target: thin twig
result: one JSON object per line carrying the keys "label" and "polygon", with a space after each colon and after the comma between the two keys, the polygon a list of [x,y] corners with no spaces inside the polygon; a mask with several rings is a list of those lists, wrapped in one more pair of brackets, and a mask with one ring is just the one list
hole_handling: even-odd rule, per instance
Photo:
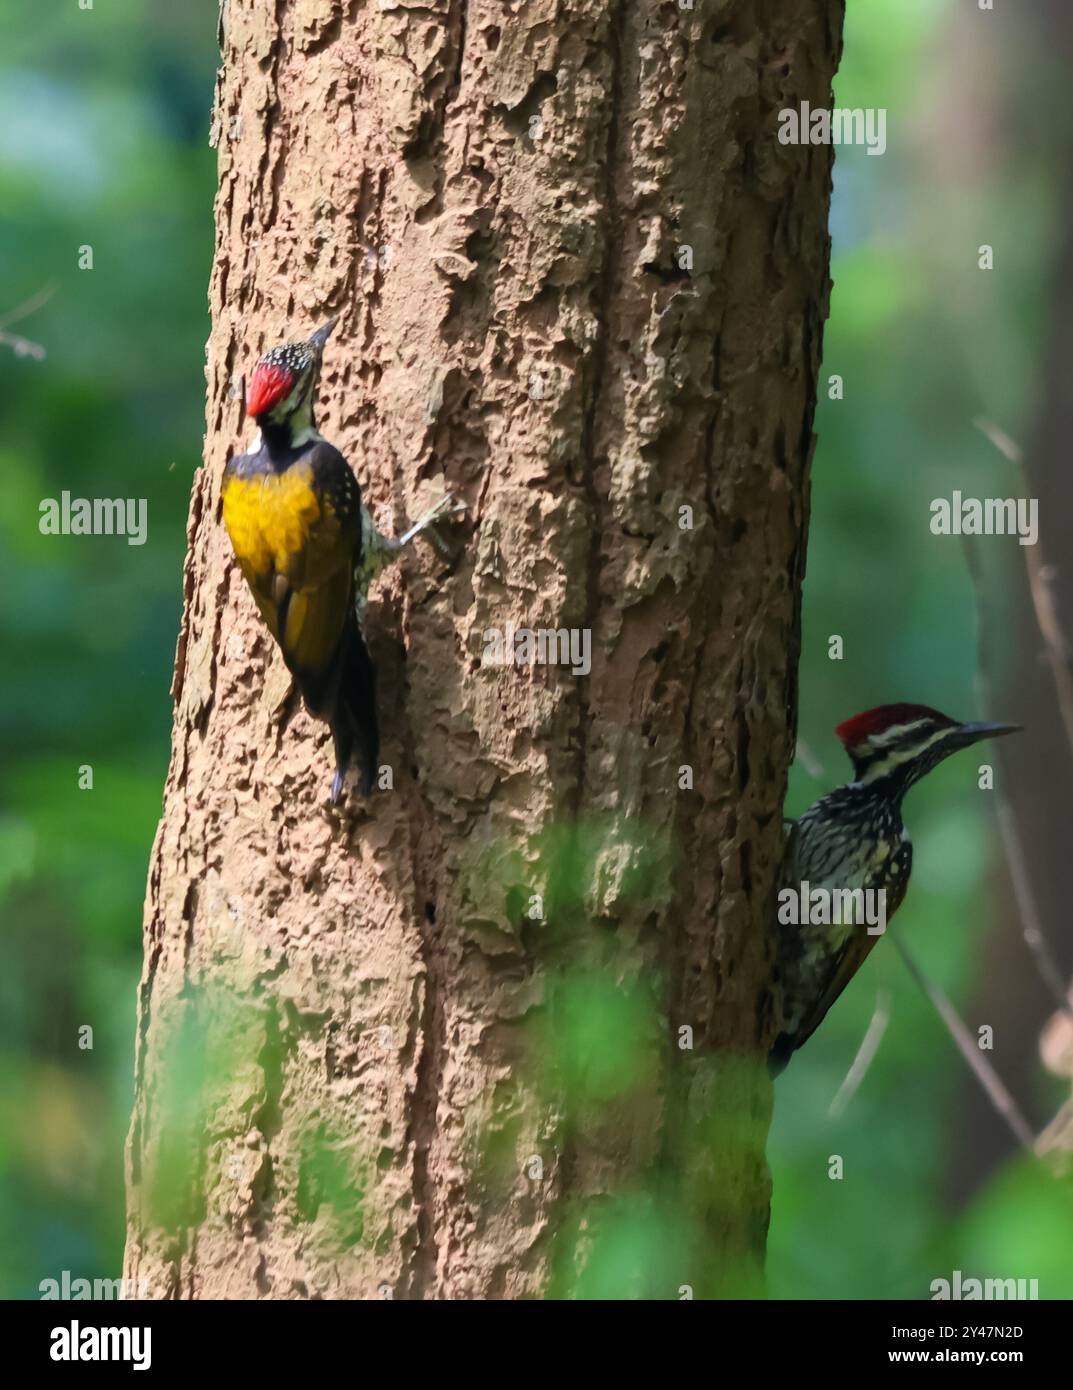
{"label": "thin twig", "polygon": [[877,1052],[890,1020],[890,998],[888,990],[882,989],[877,992],[876,1003],[872,1018],[849,1070],[830,1104],[828,1114],[833,1119],[838,1119],[844,1113],[863,1081]]}
{"label": "thin twig", "polygon": [[44,286],[27,300],[0,317],[0,330],[7,329],[13,324],[35,312],[51,299],[57,290],[54,282]]}
{"label": "thin twig", "polygon": [[[1073,1011],[1064,977],[1046,941],[1016,818],[1005,794],[1005,756],[999,747],[994,754],[1001,774],[994,789],[998,824],[1023,937],[1042,980],[1060,1009],[1073,1017]],[[977,658],[976,681],[980,711],[985,716],[993,712],[986,633],[984,587],[971,539],[963,537],[967,566],[974,590],[977,613]]]}
{"label": "thin twig", "polygon": [[55,292],[55,284],[47,284],[27,300],[0,317],[0,343],[11,347],[17,356],[28,356],[38,360],[43,360],[47,354],[44,346],[21,335],[13,334],[6,331],[10,325],[31,314],[48,302]]}
{"label": "thin twig", "polygon": [[1026,1151],[1035,1153],[1035,1137],[1014,1099],[976,1044],[975,1040],[943,991],[926,977],[907,950],[899,935],[888,924],[887,935],[893,937],[894,943],[911,975],[935,1008],[966,1062],[977,1078],[996,1111],[1003,1117],[1014,1136]]}
{"label": "thin twig", "polygon": [[1073,1019],[1073,1008],[1061,973],[1043,935],[1037,904],[1031,885],[1016,819],[1005,797],[999,794],[996,804],[996,812],[1024,939],[1034,959],[1041,978],[1061,1011]]}
{"label": "thin twig", "polygon": [[974,426],[1011,462],[1019,466],[1023,461],[1023,449],[994,423],[979,416],[973,422]]}
{"label": "thin twig", "polygon": [[1070,648],[1060,625],[1051,586],[1054,570],[1045,563],[1034,546],[1024,547],[1030,592],[1038,625],[1054,680],[1059,708],[1070,747],[1073,752],[1073,667],[1070,663]]}
{"label": "thin twig", "polygon": [[38,360],[44,360],[47,354],[44,346],[32,340],[0,330],[0,343],[11,347],[17,356],[22,357],[28,356]]}
{"label": "thin twig", "polygon": [[[1060,621],[1051,586],[1054,572],[1034,546],[1023,547],[1029,588],[1038,627],[1055,684],[1056,698],[1071,752],[1073,748],[1073,653]],[[1043,937],[1015,818],[1004,799],[999,797],[1000,824],[1025,937],[1043,979],[1055,997],[1065,1020],[1073,1017],[1073,1007],[1061,975]],[[976,424],[995,446],[1020,471],[1026,491],[1031,487],[1022,447],[991,423],[979,419]],[[1066,1136],[1071,1111],[1069,1102],[1037,1139],[1036,1152],[1053,1158],[1048,1150],[1068,1147]],[[967,551],[976,594],[979,618],[981,654],[978,679],[983,679],[983,639],[982,594],[971,551]]]}
{"label": "thin twig", "polygon": [[[1073,753],[1073,651],[1061,625],[1051,588],[1054,571],[1044,560],[1038,545],[1023,546],[1030,594],[1039,630],[1055,682],[1058,701],[1070,748]],[[1024,460],[1024,450],[995,425],[985,419],[977,419],[974,423],[1004,456],[1019,469],[1026,491],[1031,486]]]}
{"label": "thin twig", "polygon": [[795,754],[796,759],[810,776],[817,780],[822,778],[824,770],[822,764],[805,741],[799,738],[796,745]]}

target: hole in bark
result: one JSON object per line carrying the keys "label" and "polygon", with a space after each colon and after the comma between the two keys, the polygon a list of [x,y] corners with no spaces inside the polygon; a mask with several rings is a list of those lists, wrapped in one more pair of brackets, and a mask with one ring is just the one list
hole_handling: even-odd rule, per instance
{"label": "hole in bark", "polygon": [[555,285],[545,285],[532,297],[519,303],[518,312],[523,316],[528,324],[546,333],[558,320],[560,300],[560,291]]}
{"label": "hole in bark", "polygon": [[689,272],[675,265],[667,266],[661,265],[657,262],[649,262],[642,266],[643,271],[656,277],[663,283],[670,283],[690,279]]}
{"label": "hole in bark", "polygon": [[669,642],[665,640],[659,643],[653,650],[653,659],[658,662],[662,661],[666,655],[669,649]]}
{"label": "hole in bark", "polygon": [[434,924],[436,920],[435,905],[430,901],[426,901],[424,908],[424,914],[426,921],[430,924]]}
{"label": "hole in bark", "polygon": [[732,22],[722,22],[717,19],[713,25],[711,32],[706,37],[707,41],[713,44],[733,41],[735,37],[735,28]]}
{"label": "hole in bark", "polygon": [[499,26],[492,26],[484,31],[484,36],[487,47],[489,51],[495,51],[498,47],[501,36],[501,30]]}
{"label": "hole in bark", "polygon": [[776,464],[781,471],[785,472],[787,468],[786,439],[785,428],[781,423],[777,429],[775,436],[774,443]]}
{"label": "hole in bark", "polygon": [[738,719],[738,755],[739,785],[743,792],[749,780],[749,758],[748,753],[749,743],[747,723],[743,713],[739,712]]}
{"label": "hole in bark", "polygon": [[403,145],[402,154],[404,160],[411,161],[430,151],[438,136],[438,127],[436,119],[432,112],[426,111],[420,117],[417,128],[409,140]]}
{"label": "hole in bark", "polygon": [[453,287],[448,315],[441,325],[441,335],[446,342],[452,344],[468,336],[484,335],[486,320],[491,311],[490,302],[490,287],[494,283],[498,263],[495,252],[495,238],[488,229],[481,227],[472,232],[464,244],[464,255],[481,268],[481,272],[472,274],[465,280],[456,282]]}
{"label": "hole in bark", "polygon": [[555,76],[549,72],[541,72],[536,77],[522,101],[512,108],[500,108],[503,124],[510,133],[519,138],[530,134],[530,119],[537,115],[545,100],[558,91],[558,85]]}
{"label": "hole in bark", "polygon": [[495,243],[495,239],[490,229],[483,227],[477,227],[466,239],[464,243],[464,253],[468,259],[479,264],[488,259]]}
{"label": "hole in bark", "polygon": [[748,843],[744,842],[740,847],[740,867],[742,883],[746,892],[750,892],[752,887],[751,870],[751,850]]}

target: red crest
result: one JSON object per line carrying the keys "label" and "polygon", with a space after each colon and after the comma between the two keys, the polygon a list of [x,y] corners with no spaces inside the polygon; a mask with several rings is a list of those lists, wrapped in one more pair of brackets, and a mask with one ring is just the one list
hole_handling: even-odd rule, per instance
{"label": "red crest", "polygon": [[296,380],[295,374],[282,365],[261,361],[255,368],[246,394],[246,415],[253,417],[261,415],[287,396],[293,388]]}
{"label": "red crest", "polygon": [[937,727],[954,726],[957,722],[932,708],[908,703],[898,703],[874,708],[859,714],[841,723],[834,731],[847,749],[859,746],[873,736],[890,728],[926,719]]}

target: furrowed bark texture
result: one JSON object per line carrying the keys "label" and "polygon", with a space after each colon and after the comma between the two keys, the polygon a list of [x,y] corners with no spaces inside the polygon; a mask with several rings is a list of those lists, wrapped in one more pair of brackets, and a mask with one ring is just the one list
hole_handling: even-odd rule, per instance
{"label": "furrowed bark texture", "polygon": [[[157,1297],[523,1297],[600,1292],[704,1296],[750,1285],[761,1263],[769,1199],[764,1149],[771,1096],[761,1059],[772,1034],[768,916],[793,728],[813,406],[828,293],[830,150],[778,144],[778,110],[803,100],[827,105],[841,41],[842,0],[701,0],[693,11],[653,0],[389,3],[226,4],[215,128],[220,158],[205,461],[194,482],[177,671],[173,754],[149,877],[129,1179],[128,1273]],[[241,419],[241,374],[268,344],[307,333],[334,311],[343,317],[326,353],[318,424],[348,455],[383,529],[399,528],[448,488],[468,504],[452,564],[421,545],[375,587],[367,616],[393,788],[330,810],[328,732],[294,704],[287,674],[232,560],[217,506],[222,468],[251,432]],[[591,674],[562,665],[496,666],[485,659],[485,633],[510,627],[590,630]],[[658,1261],[614,1256],[655,1229]]]}

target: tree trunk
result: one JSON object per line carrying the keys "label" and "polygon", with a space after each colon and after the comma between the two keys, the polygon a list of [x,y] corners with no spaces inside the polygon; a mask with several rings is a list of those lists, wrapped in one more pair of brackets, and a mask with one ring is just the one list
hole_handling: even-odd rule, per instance
{"label": "tree trunk", "polygon": [[[771,1037],[769,912],[794,720],[812,416],[828,291],[830,150],[777,142],[778,110],[803,100],[829,106],[843,0],[699,0],[694,10],[654,0],[503,5],[449,0],[418,8],[311,0],[279,7],[229,0],[214,126],[221,151],[205,461],[194,482],[176,679],[173,753],[149,878],[129,1173],[128,1273],[157,1297],[357,1297],[708,1296],[757,1288],[770,1198],[764,1151],[771,1095],[762,1060]],[[331,810],[328,731],[296,706],[289,678],[232,559],[217,507],[223,465],[244,443],[240,373],[268,344],[307,333],[334,311],[343,319],[326,352],[318,423],[351,461],[371,508],[390,531],[449,489],[468,505],[453,564],[420,546],[375,586],[365,624],[379,673],[385,789]],[[486,634],[511,628],[591,633],[591,674],[563,665],[494,665]]]}

